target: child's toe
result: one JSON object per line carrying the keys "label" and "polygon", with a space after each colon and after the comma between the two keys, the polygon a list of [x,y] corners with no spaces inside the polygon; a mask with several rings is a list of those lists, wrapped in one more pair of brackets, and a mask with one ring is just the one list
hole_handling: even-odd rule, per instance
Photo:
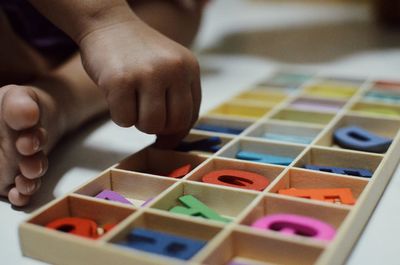
{"label": "child's toe", "polygon": [[37,96],[33,90],[28,87],[23,87],[21,86],[9,85],[13,87],[9,88],[3,97],[2,104],[2,109],[3,117],[8,126],[15,130],[21,130],[30,128],[38,124],[40,117],[40,113]]}
{"label": "child's toe", "polygon": [[21,132],[16,141],[16,147],[18,152],[22,155],[26,156],[30,156],[42,150],[43,146],[46,144],[47,140],[47,133],[45,129],[43,128],[36,128],[32,129]]}
{"label": "child's toe", "polygon": [[40,177],[44,175],[47,170],[48,165],[48,161],[46,156],[45,156],[43,152],[39,152],[31,156],[23,156],[20,161],[19,166],[20,171],[23,176],[29,179],[35,179]]}

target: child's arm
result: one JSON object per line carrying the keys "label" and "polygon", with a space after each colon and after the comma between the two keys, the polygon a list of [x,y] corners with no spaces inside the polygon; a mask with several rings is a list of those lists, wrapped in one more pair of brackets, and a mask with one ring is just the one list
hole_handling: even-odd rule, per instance
{"label": "child's arm", "polygon": [[138,20],[137,16],[132,12],[130,11],[129,6],[126,0],[56,0],[30,0],[31,4],[57,26],[69,35],[75,42],[79,43],[81,39],[95,30],[130,20]]}
{"label": "child's arm", "polygon": [[[201,92],[199,74],[199,67],[196,59],[186,48],[167,38],[147,25],[131,10],[126,2],[121,0],[90,0],[85,1],[77,0],[30,0],[45,15],[74,39],[80,47],[83,63],[88,74],[105,92],[112,119],[119,125],[128,127],[134,125],[144,132],[157,134],[159,142],[174,144],[186,134],[197,118],[200,104]],[[165,6],[157,12],[151,13],[148,1],[132,1],[138,4],[138,11],[140,6],[149,8],[141,11],[148,16],[153,16],[153,22],[149,22],[174,37],[176,24],[167,27],[173,17],[165,20],[166,4],[161,1],[150,1],[155,5],[151,8]],[[177,7],[173,12],[182,12],[176,14],[184,14],[185,9]],[[177,40],[187,44],[187,37]],[[186,28],[184,23],[180,28]]]}

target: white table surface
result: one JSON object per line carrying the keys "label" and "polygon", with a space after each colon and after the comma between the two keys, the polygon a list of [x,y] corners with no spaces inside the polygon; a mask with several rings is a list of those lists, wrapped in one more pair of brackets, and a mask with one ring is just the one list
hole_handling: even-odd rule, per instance
{"label": "white table surface", "polygon": [[[297,4],[283,4],[278,1],[273,4],[256,5],[240,0],[217,0],[209,6],[195,49],[202,51],[199,56],[204,72],[202,79],[203,85],[203,98],[202,113],[275,70],[283,66],[300,67],[328,74],[363,78],[369,76],[393,79],[400,79],[400,47],[400,32],[391,32],[378,30],[371,21],[367,7],[354,5],[316,6]],[[0,264],[44,264],[21,256],[18,240],[17,225],[28,216],[31,211],[68,192],[78,185],[94,177],[101,171],[152,142],[154,137],[142,134],[133,128],[127,129],[119,128],[107,120],[100,120],[83,127],[81,131],[64,139],[51,154],[49,171],[41,189],[30,207],[21,210],[12,208],[6,201],[0,201]],[[399,265],[400,216],[397,212],[400,208],[400,167],[393,177],[347,262],[348,265],[373,264]],[[263,51],[260,57],[260,46]]]}

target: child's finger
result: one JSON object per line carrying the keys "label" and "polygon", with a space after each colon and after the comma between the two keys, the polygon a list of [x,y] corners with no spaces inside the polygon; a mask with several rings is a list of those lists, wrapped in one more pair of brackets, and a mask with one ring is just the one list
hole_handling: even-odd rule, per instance
{"label": "child's finger", "polygon": [[167,104],[168,108],[167,117],[167,124],[165,130],[161,133],[166,134],[174,134],[179,132],[188,130],[191,124],[192,119],[193,107],[193,103],[191,94],[190,83],[188,82],[179,82],[172,88],[168,90],[167,97]]}
{"label": "child's finger", "polygon": [[188,134],[189,130],[184,130],[186,131],[179,132],[175,134],[164,135],[162,134],[157,136],[156,143],[155,141],[154,145],[156,148],[165,149],[170,149],[176,147],[187,134]]}
{"label": "child's finger", "polygon": [[166,110],[167,110],[165,97],[166,89],[162,86],[161,82],[156,82],[152,79],[148,79],[143,81],[143,86],[140,87],[138,98],[140,102],[138,108],[138,120],[136,126],[140,131],[151,134],[156,134],[161,132],[164,130],[166,122]]}
{"label": "child's finger", "polygon": [[41,182],[41,178],[30,180],[32,179],[28,179],[21,175],[20,175],[15,178],[15,186],[19,193],[27,196],[32,195],[40,188]]}
{"label": "child's finger", "polygon": [[137,122],[138,117],[137,116],[137,98],[136,91],[135,87],[128,87],[126,88],[110,89],[108,94],[107,99],[109,106],[111,118],[117,125],[124,127],[129,127],[133,125]]}
{"label": "child's finger", "polygon": [[191,126],[192,127],[196,122],[199,116],[199,114],[201,103],[202,94],[201,93],[201,86],[200,75],[198,74],[194,80],[193,80],[191,88],[191,93],[193,105],[192,119],[190,127]]}

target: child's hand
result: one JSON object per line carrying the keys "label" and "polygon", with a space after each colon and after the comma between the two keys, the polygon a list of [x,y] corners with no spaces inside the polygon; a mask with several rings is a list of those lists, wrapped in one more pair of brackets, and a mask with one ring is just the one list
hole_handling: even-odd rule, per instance
{"label": "child's hand", "polygon": [[80,43],[83,63],[89,74],[104,91],[108,102],[112,120],[117,124],[124,127],[129,127],[134,125],[143,132],[157,135],[157,141],[160,146],[173,146],[186,135],[198,117],[201,98],[201,91],[199,67],[197,60],[188,49],[165,37],[139,20],[133,20],[116,24],[103,29],[99,29],[85,36]]}

